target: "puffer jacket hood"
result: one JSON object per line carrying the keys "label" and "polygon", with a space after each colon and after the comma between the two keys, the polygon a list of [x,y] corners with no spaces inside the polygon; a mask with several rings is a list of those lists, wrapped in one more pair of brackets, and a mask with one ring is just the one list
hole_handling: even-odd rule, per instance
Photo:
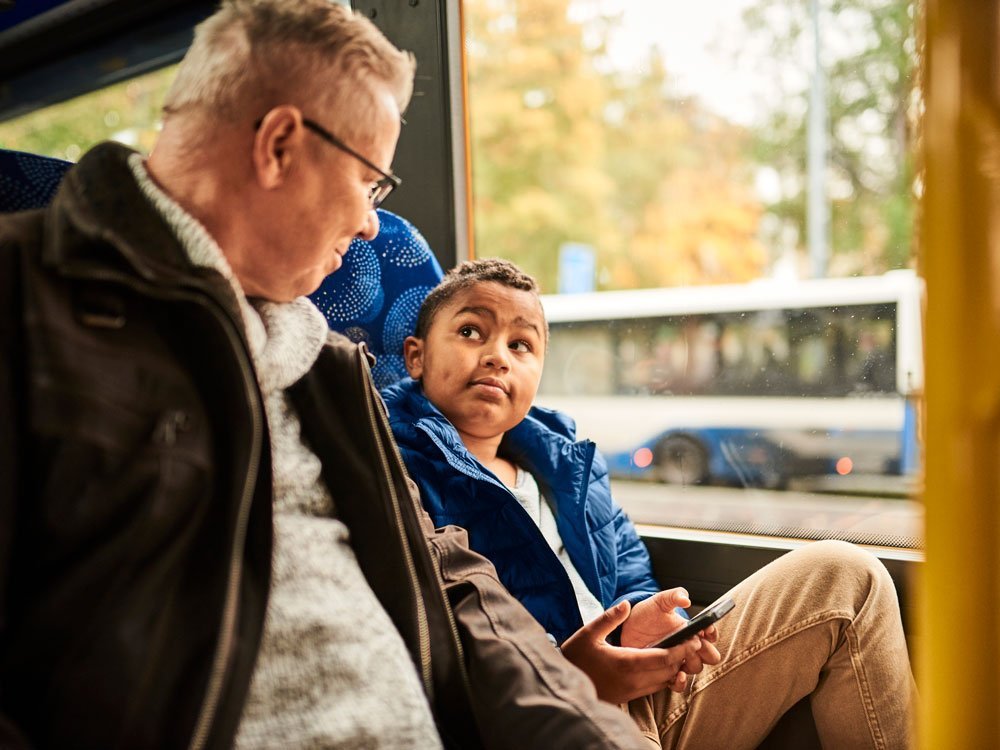
{"label": "puffer jacket hood", "polygon": [[[472,548],[492,560],[503,582],[560,644],[582,625],[575,594],[568,575],[537,527],[510,491],[466,449],[454,427],[424,395],[419,383],[409,378],[383,390],[393,431],[410,474],[418,484],[424,506],[437,526],[456,525],[467,529]],[[559,412],[534,406],[524,420],[505,435],[499,452],[534,476],[543,495],[551,504],[566,551],[590,591],[607,608],[626,598],[634,604],[660,590],[652,576],[648,554],[630,521],[611,496],[606,463],[591,441],[576,441],[574,420]]]}

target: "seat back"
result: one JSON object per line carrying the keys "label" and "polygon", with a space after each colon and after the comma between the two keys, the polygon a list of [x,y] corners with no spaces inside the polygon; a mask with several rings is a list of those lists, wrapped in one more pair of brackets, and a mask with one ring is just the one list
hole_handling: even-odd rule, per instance
{"label": "seat back", "polygon": [[72,162],[22,152],[0,149],[0,213],[35,209],[44,207],[51,201],[64,174],[72,166]]}
{"label": "seat back", "polygon": [[[419,307],[427,294],[443,277],[442,270],[423,236],[410,222],[388,211],[377,209],[381,227],[378,236],[371,241],[355,239],[351,244],[340,269],[326,278],[321,286],[309,297],[323,313],[331,327],[357,342],[363,341],[376,358],[373,376],[378,387],[389,385],[406,375],[402,357],[402,341],[413,332]],[[50,203],[62,178],[73,163],[38,155],[0,149],[0,213],[40,208]]]}
{"label": "seat back", "polygon": [[409,221],[379,208],[380,233],[371,241],[356,238],[351,244],[340,269],[326,278],[321,286],[310,297],[325,316],[331,328],[358,342],[363,341],[376,358],[373,374],[376,386],[382,389],[407,375],[403,362],[402,349],[404,339],[413,333],[419,308],[426,296],[443,277],[442,270],[425,239]]}

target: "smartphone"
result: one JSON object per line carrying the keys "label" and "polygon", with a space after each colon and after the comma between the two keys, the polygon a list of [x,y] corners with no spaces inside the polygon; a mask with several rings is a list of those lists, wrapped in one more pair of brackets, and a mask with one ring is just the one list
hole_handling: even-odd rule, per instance
{"label": "smartphone", "polygon": [[671,633],[665,639],[649,647],[656,648],[670,648],[684,642],[720,619],[734,608],[734,603],[732,599],[726,598],[717,601],[702,610],[684,625]]}

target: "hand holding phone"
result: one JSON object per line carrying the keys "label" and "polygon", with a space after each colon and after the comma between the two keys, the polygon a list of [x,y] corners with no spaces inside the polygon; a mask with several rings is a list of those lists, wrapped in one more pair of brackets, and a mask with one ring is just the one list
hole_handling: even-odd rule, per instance
{"label": "hand holding phone", "polygon": [[732,599],[726,598],[717,601],[705,608],[684,625],[666,636],[663,640],[650,646],[650,648],[669,648],[680,644],[694,636],[720,619],[734,608],[735,604]]}

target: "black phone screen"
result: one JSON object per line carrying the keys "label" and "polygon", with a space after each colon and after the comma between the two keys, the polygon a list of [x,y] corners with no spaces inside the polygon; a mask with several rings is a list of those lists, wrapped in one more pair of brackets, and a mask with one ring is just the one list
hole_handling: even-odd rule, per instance
{"label": "black phone screen", "polygon": [[661,641],[650,647],[656,648],[668,648],[678,645],[714,623],[734,608],[735,604],[732,599],[726,598],[714,603],[705,608],[684,625],[671,633]]}

